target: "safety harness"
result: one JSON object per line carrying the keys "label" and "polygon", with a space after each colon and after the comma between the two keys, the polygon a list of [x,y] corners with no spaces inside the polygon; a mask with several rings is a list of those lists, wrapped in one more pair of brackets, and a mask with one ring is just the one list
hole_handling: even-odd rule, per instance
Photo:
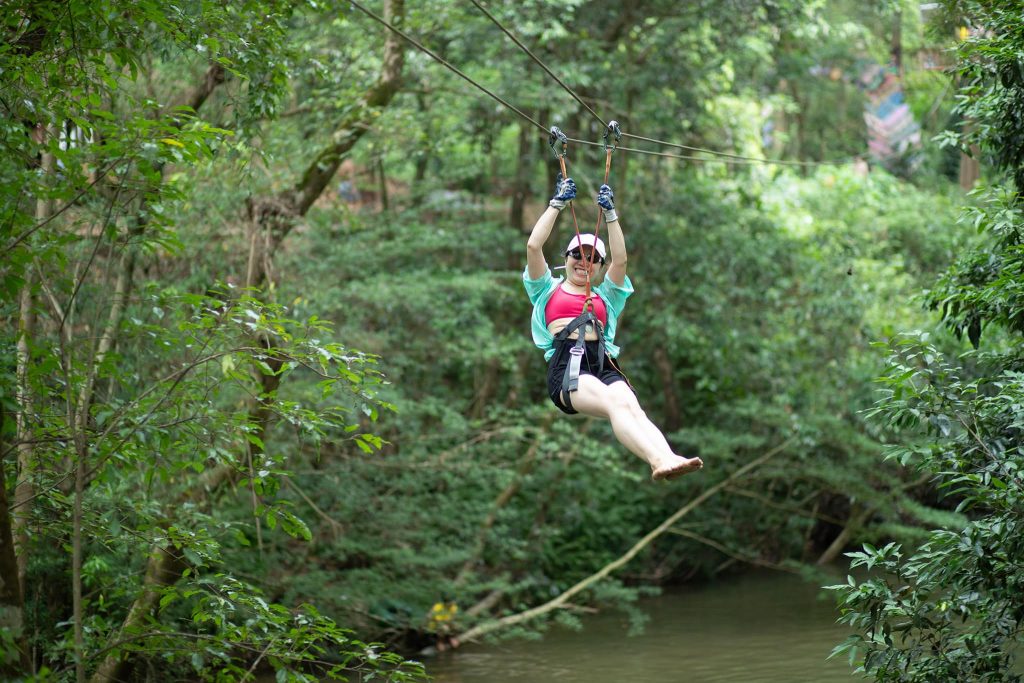
{"label": "safety harness", "polygon": [[[574,319],[554,337],[555,343],[560,344],[566,343],[573,333],[578,333],[574,346],[569,350],[570,358],[563,376],[562,391],[567,394],[577,390],[582,361],[586,351],[586,337],[592,325],[598,339],[598,375],[604,370],[605,348],[604,329],[594,312],[590,275],[597,258],[596,241],[604,211],[600,206],[595,231],[595,245],[591,252],[590,267],[587,271],[586,296],[581,314]],[[550,129],[549,145],[559,162],[563,179],[568,177],[566,162],[568,138],[557,126]],[[612,154],[622,134],[619,125],[616,121],[610,121],[604,135],[606,156],[604,184],[607,184],[610,172]],[[573,204],[570,199],[570,208],[578,243],[581,249],[583,245]],[[560,143],[561,149],[556,149],[556,143]],[[613,136],[613,140],[609,140],[609,135]]]}
{"label": "safety harness", "polygon": [[600,322],[591,310],[585,310],[581,315],[572,320],[566,327],[555,336],[555,344],[565,344],[574,332],[579,332],[574,346],[569,350],[570,359],[563,376],[562,391],[568,393],[577,390],[582,360],[585,354],[585,337],[592,324],[598,336],[598,375],[603,371],[605,354],[605,344],[602,327]]}

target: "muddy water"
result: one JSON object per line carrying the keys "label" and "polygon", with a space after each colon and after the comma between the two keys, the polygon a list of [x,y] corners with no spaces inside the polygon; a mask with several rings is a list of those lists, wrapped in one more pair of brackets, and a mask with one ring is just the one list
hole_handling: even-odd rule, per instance
{"label": "muddy water", "polygon": [[791,575],[757,574],[697,587],[675,588],[642,603],[650,618],[642,635],[630,637],[625,617],[614,612],[585,616],[581,633],[555,626],[538,641],[507,641],[494,644],[474,644],[424,660],[436,683],[576,682],[584,683],[832,683],[856,681],[845,658],[826,660],[831,649],[849,633],[837,623],[831,596],[823,600],[819,588]]}

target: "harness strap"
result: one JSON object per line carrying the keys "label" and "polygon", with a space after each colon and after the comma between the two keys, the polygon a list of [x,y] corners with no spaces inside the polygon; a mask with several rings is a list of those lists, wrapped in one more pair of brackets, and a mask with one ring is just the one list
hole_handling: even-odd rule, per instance
{"label": "harness strap", "polygon": [[578,343],[570,350],[570,359],[563,376],[562,389],[563,392],[570,393],[578,390],[578,383],[582,361],[585,354],[585,347]]}
{"label": "harness strap", "polygon": [[605,352],[605,346],[602,326],[592,311],[584,311],[581,315],[574,319],[561,331],[555,337],[556,343],[565,343],[573,332],[579,332],[573,348],[569,351],[571,357],[563,376],[562,391],[569,393],[578,390],[578,381],[583,358],[585,353],[586,334],[592,324],[598,336],[598,373],[603,372]]}

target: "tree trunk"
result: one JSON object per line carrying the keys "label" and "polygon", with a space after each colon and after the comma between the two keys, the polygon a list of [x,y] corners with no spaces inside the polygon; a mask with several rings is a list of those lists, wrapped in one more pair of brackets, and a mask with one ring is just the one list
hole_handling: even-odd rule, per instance
{"label": "tree trunk", "polygon": [[675,384],[673,368],[664,347],[659,346],[655,350],[654,359],[661,378],[665,403],[665,420],[664,425],[665,431],[676,431],[682,424],[678,394]]}
{"label": "tree trunk", "polygon": [[830,564],[837,559],[856,533],[873,513],[874,509],[870,507],[865,508],[855,505],[851,511],[848,521],[840,533],[818,559],[816,563],[819,566]]}
{"label": "tree trunk", "polygon": [[[548,162],[545,166],[547,171],[546,178],[546,185],[542,192],[541,198],[546,202],[552,196],[556,181],[556,177],[559,172],[559,166],[557,162],[553,162],[552,157],[552,153],[545,138],[538,136],[536,142],[540,157]],[[549,109],[545,108],[540,108],[537,112],[537,121],[550,127],[550,120],[551,114]],[[536,220],[536,217],[527,217],[528,224],[532,221]]]}
{"label": "tree trunk", "polygon": [[971,145],[973,156],[961,152],[960,156],[959,173],[959,185],[964,191],[968,191],[972,189],[980,177],[980,163],[978,159],[980,152],[977,146]]}
{"label": "tree trunk", "polygon": [[[302,179],[287,195],[288,203],[292,205],[297,216],[304,216],[335,174],[343,159],[370,128],[377,110],[388,105],[400,88],[405,54],[401,38],[389,31],[385,40],[382,70],[377,82],[364,96],[351,115],[341,122],[336,128],[331,142],[308,167]],[[383,13],[386,21],[401,28],[404,16],[404,0],[386,0]]]}
{"label": "tree trunk", "polygon": [[[377,81],[363,96],[359,102],[335,128],[331,141],[308,166],[300,181],[293,187],[274,196],[257,198],[249,201],[250,234],[256,253],[251,255],[246,280],[248,287],[261,288],[267,281],[269,260],[282,240],[287,236],[299,218],[305,215],[335,175],[340,164],[371,127],[379,109],[389,104],[401,86],[404,52],[401,38],[389,32],[385,41],[382,68]],[[404,0],[386,0],[383,17],[390,23],[400,26],[404,15]]]}
{"label": "tree trunk", "polygon": [[128,299],[134,275],[135,259],[135,248],[127,243],[122,254],[106,324],[99,340],[95,354],[90,364],[91,368],[83,383],[76,405],[73,427],[75,433],[84,433],[87,428],[99,370],[114,346]]}
{"label": "tree trunk", "polygon": [[794,134],[791,139],[794,146],[792,153],[794,159],[802,159],[806,144],[806,131],[804,111],[804,104],[800,98],[799,91],[794,81],[790,81],[789,86],[796,106],[794,115],[795,121],[795,129]]}
{"label": "tree trunk", "polygon": [[87,446],[84,433],[77,431],[74,436],[77,457],[75,465],[75,488],[73,502],[72,525],[72,589],[74,630],[73,628],[76,682],[85,683],[84,616],[82,586],[83,544],[83,500],[85,487]]}
{"label": "tree trunk", "polygon": [[[623,132],[633,132],[628,129],[632,124],[636,101],[639,94],[639,83],[642,81],[634,76],[643,71],[642,57],[638,57],[634,41],[625,41],[626,51],[625,68],[632,77],[627,77],[624,95],[623,110],[608,116],[618,121]],[[630,203],[630,196],[627,190],[630,154],[617,154],[613,159],[612,175],[614,183],[610,179],[609,183],[614,189],[623,188],[623,198]],[[630,15],[629,20],[631,25],[637,20]]]}
{"label": "tree trunk", "polygon": [[[35,303],[34,298],[35,274],[30,266],[26,271],[24,283],[20,298],[19,326],[17,345],[17,398],[18,410],[16,422],[16,433],[18,456],[17,478],[14,495],[15,511],[12,516],[15,549],[17,556],[19,583],[23,597],[26,592],[26,582],[28,558],[28,521],[31,516],[31,502],[35,493],[34,485],[35,463],[32,422],[34,418],[34,398],[29,384],[30,342],[35,332]],[[35,216],[37,224],[49,219],[53,212],[53,200],[37,198]],[[41,158],[40,171],[45,179],[54,173],[55,157],[50,153],[44,153]],[[49,132],[53,133],[52,125]]]}
{"label": "tree trunk", "polygon": [[[19,564],[15,549],[5,475],[6,468],[4,462],[0,460],[0,628],[10,633],[18,647],[20,660],[4,662],[0,667],[0,673],[6,678],[15,679],[26,677],[32,673],[24,631],[24,609],[22,583],[19,573]],[[4,425],[6,417],[2,403],[0,403],[0,426]]]}
{"label": "tree trunk", "polygon": [[509,223],[518,234],[527,228],[524,217],[526,200],[529,194],[530,179],[529,174],[531,169],[534,129],[525,125],[520,125],[518,143],[518,153],[516,161],[516,170],[511,191],[511,199],[509,213]]}
{"label": "tree trunk", "polygon": [[892,63],[901,79],[903,75],[902,60],[902,9],[897,9],[893,22],[893,32],[890,46]]}
{"label": "tree trunk", "polygon": [[427,100],[427,95],[423,92],[419,92],[416,97],[417,107],[418,112],[426,127],[422,137],[419,152],[416,157],[414,165],[413,191],[412,202],[414,207],[421,206],[425,199],[426,190],[424,184],[433,152],[432,146],[433,132],[433,117],[429,116],[429,108]]}
{"label": "tree trunk", "polygon": [[16,417],[17,477],[14,495],[15,506],[12,515],[13,530],[17,559],[19,581],[23,593],[25,589],[28,558],[28,521],[30,517],[30,504],[35,492],[33,479],[35,471],[32,422],[34,413],[34,400],[28,381],[28,370],[30,359],[29,341],[33,336],[35,324],[33,288],[36,280],[30,267],[26,272],[24,285],[20,298],[20,314],[17,347],[17,401],[18,411]]}
{"label": "tree trunk", "polygon": [[[380,79],[362,98],[362,105],[339,124],[329,146],[320,153],[307,169],[302,179],[291,189],[276,196],[250,200],[249,209],[252,250],[246,280],[248,286],[261,287],[266,282],[270,260],[276,248],[293,227],[296,219],[306,213],[333,177],[342,159],[369,129],[376,110],[390,102],[399,87],[404,54],[398,38],[390,33],[385,45],[385,56]],[[177,582],[184,567],[181,560],[164,548],[155,548],[149,559],[141,588],[121,628],[121,633],[126,634],[143,626],[158,604],[160,589]],[[206,471],[181,502],[198,502],[208,500],[210,494],[232,479],[236,468],[225,464]],[[130,670],[133,660],[116,651],[111,651],[91,679],[91,683],[112,683],[122,680]],[[250,423],[257,425],[256,436],[265,441],[272,415],[266,401],[253,401],[249,408]],[[392,23],[400,24],[404,11],[404,0],[387,0],[385,15]],[[276,391],[280,375],[260,375],[261,386],[264,396]],[[266,359],[273,369],[272,359]]]}
{"label": "tree trunk", "polygon": [[[162,596],[160,589],[171,585],[178,580],[186,566],[182,559],[165,547],[157,546],[152,549],[148,561],[140,593],[133,603],[121,627],[119,635],[114,640],[120,640],[131,633],[144,627]],[[205,471],[190,491],[180,497],[177,502],[179,506],[191,503],[197,503],[208,499],[210,492],[217,490],[230,479],[235,470],[226,464]],[[108,654],[91,678],[89,683],[116,683],[126,679],[134,662],[130,657],[124,657],[115,649]]]}
{"label": "tree trunk", "polygon": [[383,156],[379,156],[377,162],[377,172],[379,184],[380,204],[381,211],[386,212],[389,210],[389,200],[384,162],[383,160]]}

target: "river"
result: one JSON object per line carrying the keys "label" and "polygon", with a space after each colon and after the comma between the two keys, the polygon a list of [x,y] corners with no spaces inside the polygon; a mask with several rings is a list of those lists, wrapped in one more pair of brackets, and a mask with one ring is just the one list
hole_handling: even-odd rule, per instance
{"label": "river", "polygon": [[850,683],[854,678],[845,658],[826,659],[832,648],[850,633],[845,627],[835,623],[836,615],[831,595],[821,600],[821,589],[796,577],[779,573],[757,574],[700,585],[668,589],[661,596],[643,600],[642,607],[651,616],[641,636],[627,636],[628,626],[622,613],[608,612],[584,616],[582,632],[554,626],[539,641],[511,640],[490,644],[472,644],[425,659],[427,670],[437,683],[575,682],[588,683]]}

